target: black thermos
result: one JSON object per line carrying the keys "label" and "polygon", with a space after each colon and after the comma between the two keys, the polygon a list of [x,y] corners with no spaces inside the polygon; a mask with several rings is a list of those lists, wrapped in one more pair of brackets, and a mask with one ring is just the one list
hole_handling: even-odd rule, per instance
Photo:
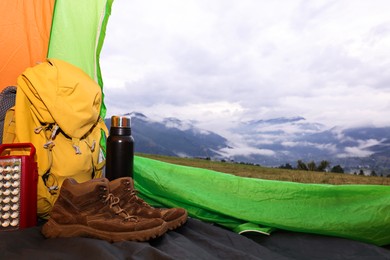
{"label": "black thermos", "polygon": [[122,116],[111,116],[111,122],[110,133],[107,139],[106,163],[105,176],[109,181],[122,177],[133,177],[134,144],[134,140],[131,134],[131,126],[130,117]]}

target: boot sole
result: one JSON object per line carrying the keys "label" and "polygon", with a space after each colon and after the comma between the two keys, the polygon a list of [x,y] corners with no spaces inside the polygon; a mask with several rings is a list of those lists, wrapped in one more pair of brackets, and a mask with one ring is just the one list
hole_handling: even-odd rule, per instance
{"label": "boot sole", "polygon": [[166,223],[160,226],[149,229],[137,231],[121,232],[113,232],[98,230],[87,226],[74,224],[75,225],[63,225],[59,224],[51,218],[43,225],[41,233],[47,238],[70,237],[86,237],[95,238],[111,242],[128,241],[137,241],[141,242],[150,240],[162,236],[168,229]]}
{"label": "boot sole", "polygon": [[181,216],[181,217],[171,221],[167,222],[168,221],[164,222],[167,224],[167,229],[169,230],[173,230],[181,226],[186,222],[188,217],[188,213],[186,211],[186,213]]}

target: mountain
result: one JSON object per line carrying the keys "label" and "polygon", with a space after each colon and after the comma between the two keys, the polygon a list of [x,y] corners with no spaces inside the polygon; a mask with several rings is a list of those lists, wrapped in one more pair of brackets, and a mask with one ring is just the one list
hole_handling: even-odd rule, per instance
{"label": "mountain", "polygon": [[[135,152],[145,153],[166,155],[184,157],[207,157],[211,158],[219,155],[218,150],[228,147],[227,140],[223,137],[213,132],[197,128],[189,122],[183,121],[176,118],[166,118],[159,122],[150,119],[141,113],[135,112],[126,115],[131,118],[132,134],[135,140]],[[110,127],[111,123],[109,118],[105,120],[107,126]]]}
{"label": "mountain", "polygon": [[[364,167],[365,171],[373,170],[381,172],[389,172],[390,160],[390,127],[363,127],[349,128],[333,127],[329,129],[322,124],[309,122],[303,117],[296,117],[292,118],[280,118],[268,120],[262,120],[246,122],[242,122],[232,130],[241,134],[249,145],[260,149],[273,151],[273,156],[256,156],[251,158],[266,165],[275,166],[286,163],[296,165],[297,160],[302,160],[306,162],[313,161],[318,162],[322,160],[330,161],[332,165],[340,164],[348,171],[352,172]],[[240,160],[245,159],[240,156]]]}
{"label": "mountain", "polygon": [[[348,173],[363,169],[367,172],[374,170],[379,174],[388,174],[390,165],[390,127],[363,127],[349,128],[333,127],[329,128],[320,123],[308,121],[300,116],[288,118],[283,117],[263,120],[254,120],[237,123],[233,128],[228,129],[231,134],[229,138],[208,130],[197,128],[195,123],[174,118],[165,118],[159,121],[150,119],[142,113],[134,112],[126,115],[131,117],[133,136],[135,140],[135,148],[136,152],[185,157],[198,157],[258,164],[265,166],[277,167],[287,163],[296,166],[297,159],[306,162],[313,161],[317,163],[323,160],[328,160],[332,166],[341,165]],[[110,127],[110,120],[106,120],[106,125]]]}

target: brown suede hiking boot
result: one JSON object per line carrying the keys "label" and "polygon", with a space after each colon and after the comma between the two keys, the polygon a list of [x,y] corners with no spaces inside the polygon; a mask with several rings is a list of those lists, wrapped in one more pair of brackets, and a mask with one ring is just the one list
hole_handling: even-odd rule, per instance
{"label": "brown suede hiking boot", "polygon": [[154,208],[138,197],[134,188],[134,183],[132,177],[124,177],[110,181],[110,189],[112,193],[120,199],[119,205],[123,208],[130,214],[140,214],[145,217],[147,216],[151,218],[160,218],[164,220],[167,224],[168,230],[172,230],[179,227],[186,222],[188,214],[186,210],[182,208],[172,208],[166,209]]}
{"label": "brown suede hiking boot", "polygon": [[96,238],[112,242],[129,240],[136,241],[146,241],[162,235],[167,231],[167,226],[163,220],[158,218],[145,218],[142,214],[128,213],[123,209],[119,205],[120,200],[111,193],[109,187],[109,182],[106,178],[92,180],[82,183],[78,183],[73,179],[69,178],[64,181],[61,188],[59,196],[51,211],[49,220],[43,225],[42,230],[43,235],[48,238],[63,237],[74,237],[79,236]]}

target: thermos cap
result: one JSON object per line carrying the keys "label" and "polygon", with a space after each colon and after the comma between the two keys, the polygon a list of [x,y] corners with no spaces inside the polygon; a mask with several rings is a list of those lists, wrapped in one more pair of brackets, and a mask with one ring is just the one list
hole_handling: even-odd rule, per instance
{"label": "thermos cap", "polygon": [[130,117],[122,116],[112,116],[111,119],[111,126],[113,127],[117,127],[130,128],[131,126],[131,122]]}

